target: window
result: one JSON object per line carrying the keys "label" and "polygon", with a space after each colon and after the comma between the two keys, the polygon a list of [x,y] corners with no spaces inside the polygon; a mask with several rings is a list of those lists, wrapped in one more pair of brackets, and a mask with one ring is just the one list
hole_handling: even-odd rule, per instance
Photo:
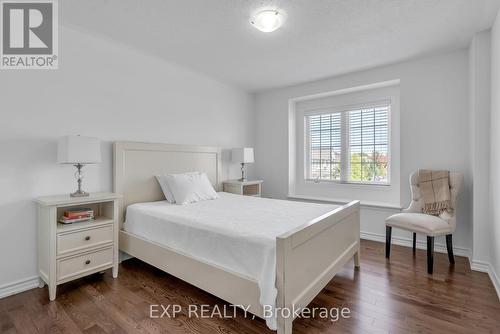
{"label": "window", "polygon": [[318,182],[323,181],[332,181],[348,183],[373,184],[389,185],[390,181],[390,135],[389,130],[390,102],[385,102],[349,108],[344,111],[332,112],[327,110],[320,112],[310,112],[305,115],[306,141],[305,149],[306,165],[306,179]]}

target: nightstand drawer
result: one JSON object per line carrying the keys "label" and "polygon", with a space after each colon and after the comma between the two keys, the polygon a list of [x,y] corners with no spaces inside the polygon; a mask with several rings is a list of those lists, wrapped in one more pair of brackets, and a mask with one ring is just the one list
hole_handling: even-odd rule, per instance
{"label": "nightstand drawer", "polygon": [[113,242],[113,225],[110,224],[96,228],[79,231],[78,230],[73,232],[57,235],[57,254],[62,255],[109,243]]}
{"label": "nightstand drawer", "polygon": [[94,271],[100,268],[109,267],[113,265],[113,250],[112,247],[100,250],[73,257],[58,260],[57,267],[57,280],[59,281],[77,276],[84,275],[88,272]]}

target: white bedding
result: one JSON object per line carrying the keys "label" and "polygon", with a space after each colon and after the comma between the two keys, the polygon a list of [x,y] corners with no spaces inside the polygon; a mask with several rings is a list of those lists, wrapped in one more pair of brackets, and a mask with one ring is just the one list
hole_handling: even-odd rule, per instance
{"label": "white bedding", "polygon": [[[275,306],[277,291],[275,287],[276,271],[276,237],[284,233],[336,208],[338,206],[330,205],[268,199],[244,196],[220,192],[220,198],[186,205],[178,205],[163,201],[132,204],[127,209],[124,230],[128,232],[187,254],[202,261],[248,277],[258,282],[260,293],[260,304]],[[265,321],[271,329],[276,330],[276,318],[270,318]]]}

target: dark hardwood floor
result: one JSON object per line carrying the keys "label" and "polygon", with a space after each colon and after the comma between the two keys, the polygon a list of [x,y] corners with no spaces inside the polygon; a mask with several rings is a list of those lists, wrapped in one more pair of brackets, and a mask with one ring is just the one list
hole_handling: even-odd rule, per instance
{"label": "dark hardwood floor", "polygon": [[[414,258],[410,248],[393,246],[389,263],[384,256],[384,244],[362,240],[361,268],[355,271],[351,263],[344,268],[312,303],[310,307],[348,307],[351,311],[351,318],[333,322],[327,319],[296,319],[293,333],[500,333],[500,303],[491,282],[486,274],[471,271],[467,259],[458,257],[454,266],[449,266],[447,254],[435,254],[434,275],[427,275],[425,251],[419,250]],[[112,279],[110,271],[59,286],[56,302],[49,302],[47,288],[32,290],[0,300],[0,333],[245,333],[275,333],[267,329],[263,320],[245,318],[241,310],[235,319],[202,319],[188,316],[188,304],[208,304],[222,308],[226,304],[217,298],[138,260],[132,259],[122,263],[118,279]],[[173,318],[149,318],[150,304],[182,305],[182,313]]]}

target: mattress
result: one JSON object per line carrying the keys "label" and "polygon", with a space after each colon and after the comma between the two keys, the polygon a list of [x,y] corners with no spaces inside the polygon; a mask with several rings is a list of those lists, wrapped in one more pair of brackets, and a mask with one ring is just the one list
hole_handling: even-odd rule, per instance
{"label": "mattress", "polygon": [[[276,275],[276,237],[304,224],[338,207],[333,205],[269,199],[237,195],[220,191],[218,199],[183,205],[172,204],[166,201],[139,203],[128,206],[124,226],[125,231],[176,250],[206,263],[234,272],[258,282],[261,304],[275,307],[277,292],[275,285]],[[270,318],[265,321],[271,329],[276,330],[276,318]]]}

